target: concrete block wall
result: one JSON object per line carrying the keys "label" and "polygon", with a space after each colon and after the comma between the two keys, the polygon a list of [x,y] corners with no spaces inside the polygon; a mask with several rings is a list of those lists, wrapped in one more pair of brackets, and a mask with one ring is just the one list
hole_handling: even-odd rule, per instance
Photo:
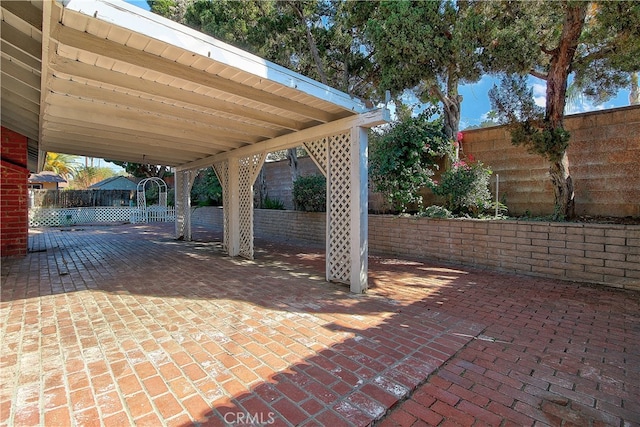
{"label": "concrete block wall", "polygon": [[[640,105],[567,116],[564,124],[571,134],[569,151],[570,171],[575,185],[576,201],[576,214],[581,215],[626,217],[640,215],[640,116]],[[549,163],[540,156],[528,153],[524,147],[512,145],[510,135],[504,126],[464,131],[463,155],[469,155],[491,167],[494,173],[500,176],[500,198],[505,200],[511,215],[518,216],[527,213],[536,216],[554,214],[553,193],[548,173]],[[265,163],[265,178],[269,197],[281,200],[287,209],[292,209],[291,178],[288,161]],[[369,212],[379,213],[388,211],[381,194],[369,191]],[[299,158],[300,175],[320,173],[310,158]],[[441,203],[427,188],[420,191],[427,205]],[[495,196],[495,175],[490,186]]]}
{"label": "concrete block wall", "polygon": [[[595,216],[640,216],[640,121],[640,106],[633,106],[567,116],[564,125],[571,134],[568,156],[570,164],[569,171],[574,182],[577,214]],[[549,163],[537,155],[531,154],[522,146],[514,146],[511,142],[511,136],[504,126],[464,131],[463,155],[471,154],[476,159],[491,167],[494,173],[500,175],[500,195],[505,197],[511,215],[522,215],[528,211],[533,215],[548,215],[553,213],[553,194],[548,173]],[[492,191],[496,189],[492,180]]]}
{"label": "concrete block wall", "polygon": [[27,166],[27,137],[3,127],[1,127],[1,154],[0,189],[0,253],[1,257],[10,256],[23,256],[27,254],[28,240],[28,193],[27,184],[29,173]]}
{"label": "concrete block wall", "polygon": [[262,237],[266,238],[275,237],[324,244],[326,240],[326,213],[322,212],[311,212],[258,209],[254,211],[254,229],[256,237]]}
{"label": "concrete block wall", "polygon": [[[520,274],[524,274],[640,290],[640,225],[619,225],[522,221],[496,221],[402,217],[387,215],[369,215],[369,249],[372,254],[377,254],[447,262]],[[257,237],[306,241],[316,244],[325,242],[325,214],[275,210],[254,210],[254,229]],[[215,207],[203,207],[195,210],[192,220],[194,224],[200,223],[222,229],[222,209]]]}
{"label": "concrete block wall", "polygon": [[[273,238],[284,240],[296,240],[321,244],[325,243],[326,215],[323,211],[318,213],[284,210],[254,209],[254,233],[255,237]],[[219,231],[223,231],[223,207],[199,207],[192,209],[192,224],[197,225],[205,225]]]}

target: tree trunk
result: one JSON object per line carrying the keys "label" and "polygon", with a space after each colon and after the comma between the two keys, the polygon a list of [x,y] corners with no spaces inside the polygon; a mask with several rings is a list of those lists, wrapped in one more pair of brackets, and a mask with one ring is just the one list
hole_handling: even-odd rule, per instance
{"label": "tree trunk", "polygon": [[569,172],[569,161],[565,151],[563,158],[558,161],[552,161],[550,167],[549,171],[552,183],[554,194],[554,202],[555,206],[554,219],[558,220],[575,217],[575,198],[573,184],[571,176]]}
{"label": "tree trunk", "polygon": [[569,160],[566,152],[565,141],[560,140],[557,131],[564,129],[563,125],[564,111],[566,102],[567,82],[574,56],[585,21],[588,3],[578,3],[565,6],[565,19],[559,44],[551,53],[551,58],[547,77],[546,100],[546,105],[544,123],[545,130],[555,135],[557,147],[550,150],[551,164],[549,169],[554,190],[555,218],[573,218],[575,214],[575,209],[573,185],[569,170]]}
{"label": "tree trunk", "polygon": [[460,96],[456,95],[454,99],[447,98],[443,101],[444,109],[444,123],[445,133],[449,139],[455,141],[455,160],[459,160],[459,153],[460,149],[459,144],[457,141],[457,134],[459,129],[460,117]]}
{"label": "tree trunk", "polygon": [[295,182],[299,175],[298,167],[297,148],[289,148],[291,149],[287,149],[287,158],[289,163],[291,174],[292,182]]}
{"label": "tree trunk", "polygon": [[[450,76],[448,80],[447,88],[447,92],[444,94],[436,84],[430,89],[443,104],[444,131],[448,138],[453,141],[457,141],[457,134],[459,130],[462,97],[458,92],[458,80]],[[459,147],[456,147],[454,160],[459,159]]]}

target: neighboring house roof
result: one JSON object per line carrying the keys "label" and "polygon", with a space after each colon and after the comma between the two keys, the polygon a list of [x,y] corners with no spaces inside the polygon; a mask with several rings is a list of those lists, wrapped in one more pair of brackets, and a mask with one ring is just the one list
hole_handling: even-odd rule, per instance
{"label": "neighboring house roof", "polygon": [[94,184],[87,188],[94,190],[136,190],[137,186],[136,184],[126,177],[122,176],[115,176],[104,180]]}
{"label": "neighboring house roof", "polygon": [[36,174],[31,173],[27,181],[30,183],[66,183],[67,181],[63,177],[56,173],[51,171],[43,171]]}

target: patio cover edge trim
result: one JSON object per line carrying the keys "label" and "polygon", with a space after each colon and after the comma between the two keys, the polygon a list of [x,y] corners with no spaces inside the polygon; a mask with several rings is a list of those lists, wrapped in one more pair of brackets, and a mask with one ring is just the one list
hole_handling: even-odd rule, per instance
{"label": "patio cover edge trim", "polygon": [[175,167],[176,171],[181,171],[208,167],[217,162],[230,158],[240,158],[260,153],[280,150],[293,147],[300,145],[304,142],[321,138],[329,135],[355,127],[362,127],[369,128],[391,121],[390,112],[387,108],[381,108],[369,112],[341,119],[309,128],[296,132],[284,135],[265,141],[194,161]]}

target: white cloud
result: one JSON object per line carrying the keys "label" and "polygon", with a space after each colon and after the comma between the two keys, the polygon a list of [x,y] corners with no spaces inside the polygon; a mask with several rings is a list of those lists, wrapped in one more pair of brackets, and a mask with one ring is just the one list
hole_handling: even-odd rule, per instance
{"label": "white cloud", "polygon": [[614,105],[609,105],[601,104],[597,105],[590,102],[581,97],[574,102],[570,103],[568,102],[565,108],[565,114],[576,114],[586,112],[603,110],[609,108],[614,108]]}
{"label": "white cloud", "polygon": [[546,105],[546,84],[542,83],[534,83],[532,87],[533,89],[533,95],[535,104],[540,107],[545,107]]}

